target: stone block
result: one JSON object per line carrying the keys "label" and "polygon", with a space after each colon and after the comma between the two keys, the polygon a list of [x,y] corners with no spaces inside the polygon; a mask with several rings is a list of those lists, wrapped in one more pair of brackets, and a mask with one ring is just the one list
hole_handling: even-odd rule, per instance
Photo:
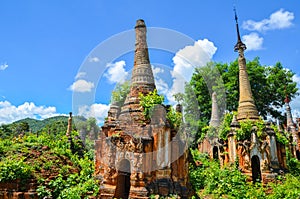
{"label": "stone block", "polygon": [[23,192],[14,192],[13,195],[12,199],[25,199],[24,194]]}
{"label": "stone block", "polygon": [[27,199],[38,199],[38,196],[36,192],[27,192],[25,193],[24,194],[24,198]]}

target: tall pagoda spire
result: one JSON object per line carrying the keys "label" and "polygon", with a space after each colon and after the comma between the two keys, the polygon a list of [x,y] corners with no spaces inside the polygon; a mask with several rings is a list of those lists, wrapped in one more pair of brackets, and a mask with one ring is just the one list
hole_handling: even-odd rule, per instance
{"label": "tall pagoda spire", "polygon": [[289,128],[290,127],[294,127],[294,123],[292,118],[291,109],[289,104],[290,100],[288,97],[288,95],[286,95],[286,97],[284,101],[285,102],[286,110],[287,127]]}
{"label": "tall pagoda spire", "polygon": [[146,32],[147,34],[146,26],[144,20],[140,19],[136,22],[135,30],[136,34],[135,48],[134,63],[134,67],[132,72],[131,83],[132,87],[138,86],[137,85],[146,87],[149,91],[153,91],[155,87],[153,74],[149,58],[148,48],[146,38]]}
{"label": "tall pagoda spire", "polygon": [[246,119],[255,120],[259,119],[259,117],[257,109],[255,105],[251,90],[251,88],[246,67],[246,60],[244,56],[244,51],[246,50],[246,46],[241,40],[240,34],[239,31],[238,20],[235,8],[234,10],[235,14],[236,28],[238,40],[236,46],[235,44],[234,50],[239,53],[238,63],[239,67],[239,99],[238,112],[237,117],[238,121],[244,120]]}
{"label": "tall pagoda spire", "polygon": [[[150,92],[154,91],[155,87],[154,77],[149,58],[148,48],[147,44],[146,35],[147,32],[146,27],[144,20],[140,19],[136,21],[135,31],[136,35],[135,46],[134,65],[131,78],[131,82],[130,91],[126,98],[125,102],[121,108],[120,117],[121,120],[125,120],[128,124],[128,118],[133,118],[133,115],[141,111],[141,108],[139,102],[139,95],[141,92],[144,96]],[[130,114],[132,115],[127,115]]]}
{"label": "tall pagoda spire", "polygon": [[286,111],[286,130],[292,138],[292,143],[296,144],[295,145],[291,145],[291,153],[295,156],[293,157],[298,157],[297,154],[297,150],[298,152],[300,147],[299,142],[300,144],[299,140],[298,133],[296,129],[295,124],[293,121],[291,110],[291,108],[289,104],[290,100],[288,97],[287,93],[286,95],[285,101]]}

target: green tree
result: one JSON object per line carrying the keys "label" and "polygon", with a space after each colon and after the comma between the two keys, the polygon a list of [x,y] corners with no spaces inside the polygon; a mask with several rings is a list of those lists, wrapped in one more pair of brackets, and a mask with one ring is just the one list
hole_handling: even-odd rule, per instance
{"label": "green tree", "polygon": [[86,122],[87,122],[87,130],[89,135],[92,140],[93,140],[97,139],[98,133],[100,129],[98,125],[97,126],[97,122],[96,118],[92,117],[88,118]]}
{"label": "green tree", "polygon": [[115,103],[117,105],[121,106],[123,105],[128,93],[129,93],[130,89],[130,83],[129,81],[125,81],[125,82],[121,84],[117,84],[113,92],[112,93],[111,99],[111,103]]}
{"label": "green tree", "polygon": [[[297,94],[296,82],[294,82],[292,78],[294,74],[293,72],[284,68],[279,62],[272,66],[262,66],[259,61],[259,57],[253,60],[247,62],[247,70],[251,86],[252,93],[258,110],[260,115],[265,118],[269,114],[275,118],[279,118],[280,113],[277,109],[282,107],[284,104],[284,100],[286,93],[292,100]],[[225,87],[226,93],[226,109],[229,111],[233,111],[237,110],[239,97],[239,84],[238,77],[239,73],[238,62],[236,59],[233,63],[227,64],[216,63],[213,65],[210,63],[206,66],[202,68],[196,68],[191,81],[190,84],[193,88],[198,100],[198,103],[201,104],[202,116],[209,118],[211,110],[211,102],[208,90],[212,88],[212,91],[220,90],[220,80],[215,77],[219,73]],[[224,95],[220,95],[217,91],[218,95],[218,99],[224,99]]]}
{"label": "green tree", "polygon": [[100,130],[98,124],[97,126],[97,122],[96,118],[92,117],[91,117],[86,120],[82,120],[77,122],[76,126],[79,132],[79,135],[84,145],[85,143],[86,137],[88,136],[93,140],[97,139],[98,134],[99,130]]}
{"label": "green tree", "polygon": [[2,124],[0,127],[0,137],[3,138],[9,137],[12,133],[12,131],[10,127],[10,125],[6,124]]}
{"label": "green tree", "polygon": [[[298,92],[297,83],[293,81],[293,77],[295,73],[287,69],[283,68],[282,63],[278,62],[273,66],[266,67],[267,83],[269,86],[269,91],[267,97],[269,99],[273,99],[269,102],[271,106],[266,107],[266,112],[269,112],[272,116],[277,117],[282,117],[280,113],[277,109],[282,107],[284,104],[284,100],[286,96],[286,95],[291,99],[298,95],[297,90]],[[260,100],[264,101],[266,97],[265,97]]]}
{"label": "green tree", "polygon": [[[205,66],[200,68],[196,68],[189,84],[185,86],[184,107],[185,115],[184,117],[190,128],[194,128],[190,131],[195,135],[196,140],[200,138],[202,134],[202,130],[201,129],[208,125],[211,115],[211,93],[216,90],[220,114],[222,115],[226,109],[228,112],[237,111],[239,98],[239,72],[238,61],[236,60],[230,64],[214,63],[209,63]],[[282,119],[282,114],[277,110],[284,105],[284,100],[286,93],[292,100],[297,94],[297,88],[295,83],[292,78],[294,74],[293,72],[284,68],[279,62],[272,66],[262,66],[259,61],[259,57],[247,62],[247,70],[255,103],[260,115],[265,119],[269,114],[275,118]],[[199,111],[199,120],[195,119],[195,111]],[[196,108],[193,99],[197,99],[197,106]]]}
{"label": "green tree", "polygon": [[194,143],[190,143],[192,147],[196,147],[197,142],[202,137],[202,129],[208,125],[210,119],[211,113],[211,95],[214,91],[218,93],[217,95],[220,114],[225,111],[225,103],[224,99],[226,95],[225,91],[225,87],[221,76],[220,69],[222,69],[223,65],[210,62],[204,67],[196,68],[191,80],[190,83],[185,85],[185,91],[183,103],[184,116],[185,126],[186,131],[190,133],[189,137],[193,140]]}
{"label": "green tree", "polygon": [[[255,58],[254,60],[247,62],[247,70],[251,86],[253,96],[255,103],[260,115],[264,118],[266,118],[268,114],[275,118],[281,118],[281,113],[277,110],[284,105],[284,100],[286,93],[290,98],[294,98],[297,94],[297,88],[295,83],[292,78],[294,74],[293,72],[284,68],[279,62],[272,66],[262,66],[259,61],[259,58]],[[238,61],[236,60],[228,65],[222,65],[225,67],[229,67],[224,70],[220,71],[226,88],[226,96],[227,110],[232,111],[237,110],[238,104],[239,95],[238,88],[238,74],[239,70],[238,65]]]}

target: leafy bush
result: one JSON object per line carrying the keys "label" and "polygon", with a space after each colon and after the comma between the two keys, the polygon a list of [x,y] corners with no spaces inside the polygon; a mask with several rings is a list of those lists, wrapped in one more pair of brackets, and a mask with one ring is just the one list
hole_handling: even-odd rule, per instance
{"label": "leafy bush", "polygon": [[32,177],[33,171],[32,167],[24,162],[23,160],[5,159],[0,162],[0,182],[7,182],[19,179],[22,180],[26,180]]}
{"label": "leafy bush", "polygon": [[171,127],[175,129],[178,129],[180,126],[182,122],[182,113],[178,112],[175,110],[174,109],[174,108],[170,106],[168,111],[167,114],[167,118],[170,123]]}
{"label": "leafy bush", "polygon": [[279,199],[277,198],[286,199],[299,199],[300,197],[300,181],[299,176],[294,176],[290,174],[288,174],[285,176],[285,180],[282,182],[277,183],[273,183],[269,185],[272,189],[272,193],[270,194],[268,198],[273,199]]}
{"label": "leafy bush", "polygon": [[287,163],[288,165],[289,171],[292,175],[300,177],[300,161],[298,159],[289,157],[290,155],[289,153],[288,155],[288,159]]}
{"label": "leafy bush", "polygon": [[157,90],[156,89],[152,92],[150,92],[146,95],[143,95],[141,92],[139,96],[140,100],[140,104],[144,109],[144,116],[147,118],[145,119],[150,119],[151,115],[152,112],[155,105],[159,105],[163,103],[164,99],[164,97],[160,95],[157,94]]}
{"label": "leafy bush", "polygon": [[98,181],[93,178],[94,169],[94,165],[92,160],[90,160],[86,155],[83,159],[73,155],[72,160],[75,164],[75,165],[82,169],[78,173],[68,174],[64,173],[60,173],[56,178],[50,181],[48,185],[41,184],[37,190],[40,197],[50,196],[56,198],[81,198],[84,196],[92,195],[96,196],[99,191],[99,186]]}
{"label": "leafy bush", "polygon": [[258,183],[247,182],[246,177],[239,171],[235,167],[227,165],[222,168],[220,168],[219,164],[213,160],[210,160],[206,154],[202,154],[197,150],[191,150],[193,161],[190,165],[189,169],[190,181],[197,194],[202,198],[226,198],[255,199],[259,198],[264,199],[278,199],[276,198],[296,199],[300,198],[300,184],[299,173],[294,173],[297,171],[299,172],[300,165],[299,161],[292,159],[288,163],[294,166],[295,171],[293,174],[288,174],[269,184],[265,185]]}
{"label": "leafy bush", "polygon": [[287,145],[289,141],[286,134],[284,133],[286,132],[280,132],[277,126],[273,124],[272,126],[271,124],[271,127],[274,131],[275,132],[276,140],[277,141],[282,144],[286,146],[287,146]]}
{"label": "leafy bush", "polygon": [[224,140],[227,140],[227,136],[230,131],[231,128],[230,127],[233,117],[236,113],[236,112],[234,113],[226,113],[222,122],[219,128],[219,137]]}

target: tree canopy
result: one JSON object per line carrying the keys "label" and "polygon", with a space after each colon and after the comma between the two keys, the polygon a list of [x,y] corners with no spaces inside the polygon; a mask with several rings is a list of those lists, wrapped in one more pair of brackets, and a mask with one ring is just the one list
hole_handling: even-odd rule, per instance
{"label": "tree canopy", "polygon": [[124,81],[126,82],[117,84],[113,92],[112,93],[111,99],[111,103],[114,103],[120,106],[124,104],[124,102],[126,99],[128,92],[129,94],[130,88],[130,81]]}
{"label": "tree canopy", "polygon": [[[184,111],[189,115],[192,109],[200,112],[200,116],[199,121],[193,121],[193,117],[190,118],[190,125],[198,126],[196,134],[199,134],[204,126],[208,125],[211,115],[211,95],[214,90],[217,94],[217,98],[221,116],[223,115],[224,111],[232,112],[237,110],[239,98],[239,74],[238,59],[228,64],[209,62],[205,67],[196,68],[190,82],[186,86],[184,100],[186,110]],[[297,94],[298,96],[296,84],[292,79],[294,74],[291,70],[284,68],[280,62],[277,63],[273,66],[264,66],[259,63],[259,58],[256,58],[251,61],[247,61],[247,70],[251,86],[253,97],[260,116],[266,119],[268,115],[276,119],[283,120],[283,116],[279,109],[283,106],[286,95],[292,100]],[[198,107],[190,108],[196,105],[190,104],[194,94]]]}

